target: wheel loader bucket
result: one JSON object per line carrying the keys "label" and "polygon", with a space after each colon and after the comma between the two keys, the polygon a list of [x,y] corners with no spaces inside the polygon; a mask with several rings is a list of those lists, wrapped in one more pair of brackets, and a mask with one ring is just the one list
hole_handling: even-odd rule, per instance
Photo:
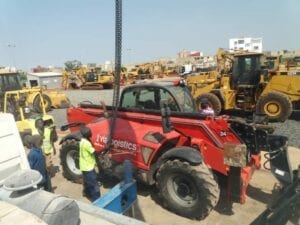
{"label": "wheel loader bucket", "polygon": [[45,94],[49,96],[51,100],[52,106],[54,108],[68,108],[70,105],[70,101],[68,97],[63,93],[56,91],[46,91]]}

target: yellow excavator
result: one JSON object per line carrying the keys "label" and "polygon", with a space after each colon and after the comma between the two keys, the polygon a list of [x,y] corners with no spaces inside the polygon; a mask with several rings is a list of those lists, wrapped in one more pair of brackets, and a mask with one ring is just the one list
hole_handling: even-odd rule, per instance
{"label": "yellow excavator", "polygon": [[103,89],[111,89],[113,86],[114,77],[113,73],[106,72],[101,70],[101,67],[94,66],[92,67],[88,67],[82,66],[80,62],[76,60],[72,60],[74,61],[69,61],[65,63],[66,67],[63,73],[62,86],[65,90],[70,88],[74,89],[78,89],[80,88],[85,90],[87,89],[92,90]]}
{"label": "yellow excavator", "polygon": [[274,73],[274,71],[262,70],[262,62],[263,54],[252,52],[238,52],[230,53],[220,48],[217,54],[218,70],[205,73],[201,73],[187,78],[187,83],[198,106],[203,98],[208,99],[216,114],[220,114],[222,110],[239,109],[246,111],[255,112],[261,114],[266,114],[271,121],[285,121],[291,115],[292,111],[298,109],[300,101],[300,76],[286,73]]}
{"label": "yellow excavator", "polygon": [[106,71],[102,71],[100,67],[91,67],[93,68],[89,68],[84,76],[84,82],[81,86],[81,89],[85,89],[86,90],[91,89],[89,90],[102,89],[111,89],[113,86],[114,78],[114,74]]}
{"label": "yellow excavator", "polygon": [[[45,107],[46,111],[50,111],[52,107],[53,108],[66,108],[70,106],[70,101],[65,94],[57,91],[48,90],[44,87],[33,87],[31,88],[21,84],[20,79],[20,74],[17,72],[5,69],[0,69],[0,101],[1,105],[0,108],[3,107],[4,96],[7,91],[18,91],[22,90],[24,95],[26,92],[26,100],[29,104],[33,105],[33,110],[42,113],[42,100]],[[42,96],[43,98],[39,97]]]}

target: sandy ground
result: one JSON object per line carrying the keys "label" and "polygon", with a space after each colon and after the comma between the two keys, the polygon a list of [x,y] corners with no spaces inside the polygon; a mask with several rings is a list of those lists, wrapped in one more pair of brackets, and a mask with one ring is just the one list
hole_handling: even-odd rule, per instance
{"label": "sandy ground", "polygon": [[[201,221],[191,220],[177,215],[167,210],[160,205],[155,192],[156,192],[155,188],[141,185],[138,185],[138,201],[135,207],[135,217],[150,224],[159,225],[199,225],[212,224],[216,225],[220,224],[237,225],[249,224],[264,210],[266,206],[272,199],[272,189],[277,181],[271,174],[270,172],[264,169],[262,169],[255,172],[247,191],[247,200],[245,204],[233,204],[233,213],[228,213],[226,209],[226,200],[222,197],[216,208],[212,211],[208,217]],[[57,144],[58,153],[54,157],[54,162],[57,172],[52,179],[52,182],[55,192],[84,202],[88,202],[88,200],[82,196],[82,185],[70,182],[63,178],[59,161],[59,147]],[[289,147],[289,153],[293,168],[297,168],[297,164],[300,164],[300,149]],[[101,193],[103,194],[109,190],[109,187],[101,187]],[[61,137],[68,133],[59,132],[59,137]]]}

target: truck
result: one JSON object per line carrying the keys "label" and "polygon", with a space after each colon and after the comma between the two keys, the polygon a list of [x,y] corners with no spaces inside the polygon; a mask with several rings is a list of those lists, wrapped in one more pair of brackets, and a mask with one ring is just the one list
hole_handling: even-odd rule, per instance
{"label": "truck", "polygon": [[217,54],[218,67],[218,71],[210,71],[206,73],[201,73],[187,78],[187,83],[197,103],[198,108],[202,99],[206,97],[217,115],[226,110],[238,109],[247,112],[253,112],[259,114],[266,114],[271,121],[285,121],[292,114],[293,110],[300,110],[300,76],[295,74],[281,73],[275,73],[266,69],[264,71],[262,67],[263,54],[252,52],[238,52],[230,53],[220,48]]}
{"label": "truck", "polygon": [[[89,103],[85,102],[76,107],[72,107],[67,110],[68,123],[61,128],[66,131],[68,127],[72,131],[61,139],[60,158],[64,177],[74,182],[81,182],[81,173],[79,169],[79,142],[81,138],[79,126],[85,125],[91,129],[92,133],[91,141],[97,152],[103,155],[97,160],[100,171],[109,171],[110,175],[118,176],[118,171],[122,171],[122,162],[129,158],[134,168],[136,178],[149,185],[155,185],[162,204],[175,213],[182,216],[195,219],[204,219],[216,205],[220,196],[220,190],[219,179],[225,179],[227,184],[225,188],[228,199],[233,202],[245,203],[247,187],[255,169],[259,169],[261,165],[261,151],[266,151],[270,155],[271,169],[276,178],[284,185],[292,183],[292,173],[287,155],[287,137],[272,134],[273,130],[266,124],[263,117],[257,116],[251,123],[223,116],[215,117],[210,117],[199,114],[190,92],[182,80],[176,81],[169,81],[145,82],[125,87],[122,91],[115,114],[115,107]],[[113,118],[115,121],[114,132],[110,134]]]}

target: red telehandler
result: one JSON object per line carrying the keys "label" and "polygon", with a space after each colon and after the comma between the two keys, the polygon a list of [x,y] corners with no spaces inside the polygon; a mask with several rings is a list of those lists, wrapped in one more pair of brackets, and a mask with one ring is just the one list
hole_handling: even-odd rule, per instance
{"label": "red telehandler", "polygon": [[[283,136],[271,135],[272,130],[267,124],[249,123],[224,117],[205,117],[196,112],[194,102],[187,87],[180,82],[158,82],[156,83],[143,83],[125,87],[122,92],[117,112],[115,116],[116,121],[109,151],[111,155],[110,168],[111,174],[116,175],[125,159],[130,159],[135,169],[135,175],[141,180],[150,185],[156,184],[163,200],[169,208],[176,213],[191,218],[204,218],[217,203],[219,198],[220,189],[217,182],[218,176],[226,177],[228,200],[244,203],[246,198],[246,190],[255,169],[260,169],[261,150],[267,151],[270,155],[271,170],[284,186],[292,182],[292,173],[287,154],[287,138]],[[69,108],[67,112],[68,123],[63,129],[70,128],[73,132],[62,139],[60,156],[64,175],[69,180],[76,181],[81,178],[81,173],[78,168],[78,144],[81,137],[78,131],[79,125],[86,124],[92,131],[92,141],[97,151],[105,153],[113,114],[113,106],[96,105],[89,103],[82,103],[77,107]],[[103,158],[99,161],[101,165],[107,164]]]}
{"label": "red telehandler", "polygon": [[[289,163],[287,151],[287,137],[272,134],[272,129],[259,117],[254,117],[253,123],[248,123],[238,120],[232,120],[226,117],[208,117],[198,114],[190,92],[183,82],[142,83],[124,88],[119,101],[121,62],[121,36],[122,32],[121,19],[121,0],[116,0],[116,34],[115,75],[113,101],[113,106],[98,105],[84,103],[76,107],[69,108],[67,112],[68,125],[63,126],[62,130],[70,128],[72,132],[62,139],[60,156],[64,176],[69,180],[78,181],[82,175],[78,168],[79,154],[79,148],[78,144],[81,138],[78,129],[80,125],[88,126],[92,131],[91,140],[97,152],[104,154],[99,159],[98,166],[100,170],[109,170],[111,175],[117,175],[125,160],[129,159],[134,167],[136,177],[150,185],[156,184],[164,205],[174,212],[185,217],[200,219],[205,218],[218,202],[220,193],[220,189],[217,181],[218,177],[225,177],[227,181],[227,196],[230,201],[244,203],[246,198],[246,191],[254,170],[260,168],[261,150],[267,151],[272,172],[282,185],[289,187],[295,180]],[[296,200],[299,196],[298,190]]]}

